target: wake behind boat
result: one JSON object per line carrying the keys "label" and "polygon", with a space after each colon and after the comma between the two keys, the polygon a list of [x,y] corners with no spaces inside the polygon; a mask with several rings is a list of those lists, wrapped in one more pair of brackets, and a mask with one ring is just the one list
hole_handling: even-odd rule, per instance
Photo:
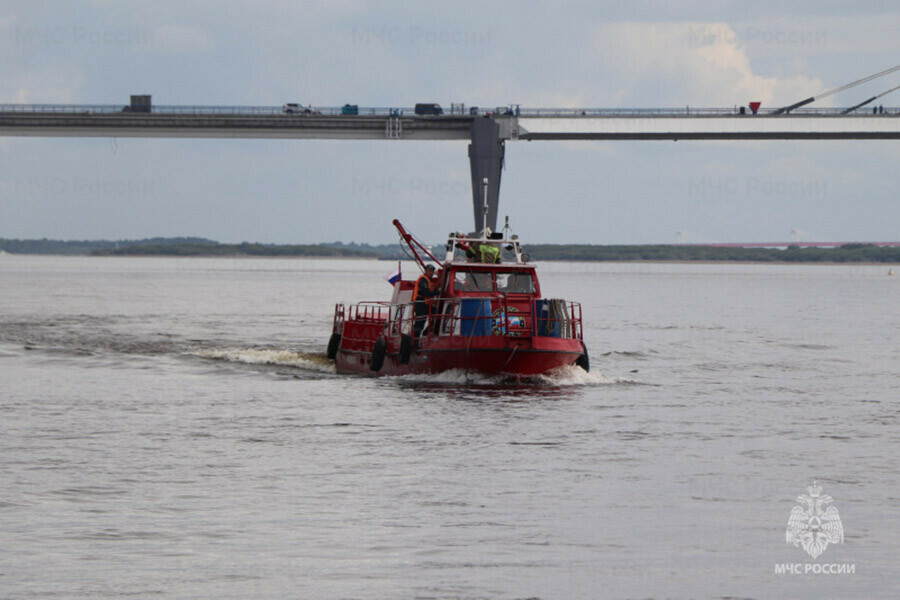
{"label": "wake behind boat", "polygon": [[[393,220],[402,241],[423,273],[415,280],[403,279],[397,269],[391,301],[363,301],[349,306],[339,303],[335,308],[332,334],[328,344],[327,357],[335,360],[337,373],[396,375],[439,372],[455,369],[485,373],[529,376],[547,373],[559,367],[576,365],[589,370],[588,352],[584,343],[580,302],[543,298],[535,267],[523,251],[517,236],[510,234],[508,221],[502,233],[493,233],[488,227],[475,234],[451,233],[448,237],[444,261],[439,261],[426,246],[405,230],[399,221]],[[441,266],[426,264],[426,258]]]}

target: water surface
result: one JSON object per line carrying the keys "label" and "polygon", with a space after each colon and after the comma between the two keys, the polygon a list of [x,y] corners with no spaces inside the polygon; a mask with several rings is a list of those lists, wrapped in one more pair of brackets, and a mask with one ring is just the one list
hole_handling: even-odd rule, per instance
{"label": "water surface", "polygon": [[[428,377],[372,378],[336,375],[323,356],[335,301],[387,299],[389,263],[359,260],[315,260],[34,257],[0,255],[0,597],[21,598],[395,598],[896,598],[900,593],[900,466],[896,455],[900,436],[900,278],[886,276],[887,267],[548,263],[539,266],[545,295],[582,301],[593,372],[573,368],[527,385],[454,373]],[[846,531],[844,543],[830,546],[816,561],[784,540],[790,510],[815,479],[834,500]],[[776,575],[780,563],[854,564],[853,575]]]}

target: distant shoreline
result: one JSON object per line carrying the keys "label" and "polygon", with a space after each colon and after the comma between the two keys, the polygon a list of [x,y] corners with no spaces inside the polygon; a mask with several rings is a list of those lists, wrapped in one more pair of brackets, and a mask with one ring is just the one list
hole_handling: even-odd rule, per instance
{"label": "distant shoreline", "polygon": [[[0,256],[50,256],[66,258],[93,258],[98,259],[115,258],[138,259],[166,258],[189,259],[223,259],[280,260],[358,260],[388,262],[403,261],[410,261],[409,257],[388,259],[383,259],[373,256],[333,256],[311,255],[271,255],[231,254],[198,254],[186,255],[164,254],[82,254],[12,253],[0,251]],[[557,259],[537,259],[530,262],[596,264],[615,264],[619,265],[634,264],[648,265],[657,264],[676,264],[715,265],[719,264],[765,266],[885,266],[890,268],[897,267],[900,276],[900,260],[879,262],[847,261],[839,262],[817,261],[760,261],[738,260],[604,260],[570,259]]]}
{"label": "distant shoreline", "polygon": [[[525,249],[533,261],[555,261],[601,263],[683,263],[706,264],[726,263],[745,264],[819,264],[900,265],[900,247],[858,243],[849,243],[839,247],[829,248],[790,246],[786,248],[732,247],[669,244],[643,245],[551,244],[529,244]],[[176,238],[151,238],[139,240],[85,240],[81,241],[0,239],[0,251],[20,255],[136,256],[163,256],[185,258],[329,258],[382,260],[386,261],[409,260],[396,243],[377,245],[335,242],[315,244],[270,244],[254,243],[224,244],[204,238],[180,237]],[[444,246],[434,245],[441,254]]]}
{"label": "distant shoreline", "polygon": [[566,260],[554,259],[540,262],[574,262],[592,264],[604,263],[609,264],[699,264],[709,265],[722,264],[733,264],[775,266],[790,266],[794,265],[801,266],[817,265],[826,266],[900,266],[900,260],[893,262],[872,262],[850,261],[838,262],[816,261],[753,261],[731,260]]}

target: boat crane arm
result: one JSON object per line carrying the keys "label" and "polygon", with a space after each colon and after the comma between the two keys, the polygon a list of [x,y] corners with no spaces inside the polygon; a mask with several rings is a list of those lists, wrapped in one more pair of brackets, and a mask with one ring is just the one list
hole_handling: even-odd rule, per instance
{"label": "boat crane arm", "polygon": [[411,234],[407,232],[397,218],[392,221],[399,233],[401,238],[413,253],[415,260],[419,265],[422,270],[424,270],[425,262],[420,255],[419,250],[437,264],[440,264],[441,261],[434,256],[422,243]]}

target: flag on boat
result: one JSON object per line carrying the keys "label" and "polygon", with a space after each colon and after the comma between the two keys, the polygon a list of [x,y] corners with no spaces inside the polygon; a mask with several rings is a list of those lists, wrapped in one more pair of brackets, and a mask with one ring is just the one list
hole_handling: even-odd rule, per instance
{"label": "flag on boat", "polygon": [[397,281],[401,280],[401,265],[399,261],[397,267],[397,268],[389,274],[383,278],[393,286]]}

